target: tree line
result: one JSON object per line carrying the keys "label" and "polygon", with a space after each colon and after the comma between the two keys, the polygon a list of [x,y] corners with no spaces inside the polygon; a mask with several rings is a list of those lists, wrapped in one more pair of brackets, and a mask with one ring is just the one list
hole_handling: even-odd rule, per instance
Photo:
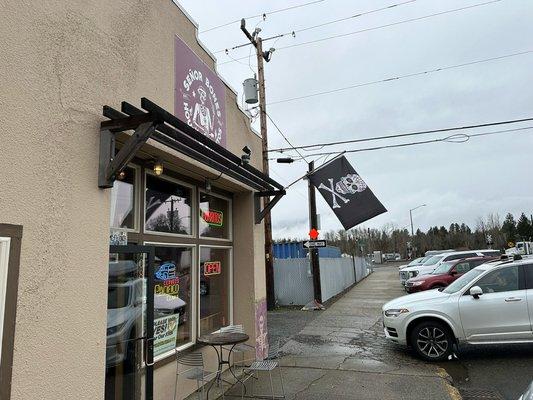
{"label": "tree line", "polygon": [[[518,241],[531,241],[533,237],[533,215],[528,216],[524,213],[520,214],[517,219],[509,212],[502,221],[498,214],[490,214],[486,217],[481,217],[476,220],[474,228],[470,228],[467,224],[454,222],[449,227],[441,226],[433,226],[425,233],[418,228],[412,237],[406,228],[400,229],[393,224],[386,224],[381,229],[356,227],[350,230],[329,231],[321,233],[320,238],[328,241],[328,245],[339,247],[344,254],[368,255],[377,249],[385,253],[399,253],[404,259],[408,257],[409,248],[412,248],[412,257],[421,256],[428,250],[436,250],[453,249],[457,250],[480,249],[490,247],[503,250],[513,246]],[[281,239],[276,242],[291,242],[296,240],[290,239]]]}

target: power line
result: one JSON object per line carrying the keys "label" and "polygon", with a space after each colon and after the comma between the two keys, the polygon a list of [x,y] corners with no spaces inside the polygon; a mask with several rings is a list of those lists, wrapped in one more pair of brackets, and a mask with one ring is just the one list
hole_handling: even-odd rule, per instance
{"label": "power line", "polygon": [[268,113],[266,113],[266,114],[268,118],[283,138],[291,147],[291,148],[295,150],[301,158],[307,162],[306,158],[303,155],[299,150],[295,148],[278,126]]}
{"label": "power line", "polygon": [[[372,10],[351,15],[350,16],[334,20],[311,26],[279,34],[269,37],[263,39],[263,42],[279,38],[290,35],[294,37],[296,33],[298,33],[310,30],[329,25],[345,21],[363,16],[397,7],[415,2],[417,0],[410,0],[394,4],[384,7]],[[214,52],[214,54],[224,52],[228,53],[230,51],[250,45],[250,43],[245,43],[243,44],[234,46],[230,48],[222,49]]]}
{"label": "power line", "polygon": [[455,69],[482,63],[499,60],[522,55],[533,53],[533,49],[525,51],[499,56],[452,65],[417,72],[368,82],[351,85],[330,90],[318,92],[306,95],[289,98],[275,101],[268,103],[268,105],[272,105],[295,101],[318,96],[334,93],[367,86],[410,78],[412,77],[426,75],[452,69]]}
{"label": "power line", "polygon": [[[393,148],[408,147],[418,145],[440,142],[457,143],[463,143],[469,141],[471,138],[476,137],[486,136],[503,133],[508,133],[533,129],[533,126],[503,130],[479,133],[477,134],[456,134],[441,138],[423,141],[380,146],[349,150],[343,151],[346,153],[354,153],[370,151]],[[338,154],[338,152],[325,152],[321,153],[314,153],[308,156],[314,156]],[[299,158],[295,158],[294,161],[299,161]]]}
{"label": "power line", "polygon": [[[266,16],[291,10],[318,3],[324,2],[326,0],[317,0],[309,2],[298,5],[288,7],[271,11],[265,12],[258,14],[246,17],[243,19],[249,19],[261,17],[266,20]],[[225,27],[241,21],[241,18],[216,26],[200,31],[200,33],[204,33]]]}
{"label": "power line", "polygon": [[[277,48],[276,51],[313,44],[333,39],[350,36],[366,32],[390,27],[426,19],[455,12],[464,11],[473,8],[487,5],[503,1],[501,0],[492,0],[487,2],[479,3],[459,8],[444,11],[423,16],[409,19],[387,24],[351,32],[340,34],[330,36],[318,39]],[[235,62],[232,60],[217,64],[222,65]],[[236,58],[235,60],[245,59],[247,57],[242,57],[240,58]]]}
{"label": "power line", "polygon": [[479,128],[511,124],[533,121],[533,117],[525,118],[510,120],[484,123],[467,125],[463,126],[444,128],[403,133],[387,135],[383,136],[371,137],[332,142],[328,142],[299,146],[292,146],[289,148],[279,148],[267,150],[270,152],[277,152],[281,153],[291,150],[317,148],[319,148],[315,150],[319,150],[325,147],[344,144],[357,143],[369,141],[388,139],[398,138],[436,133],[465,130]]}

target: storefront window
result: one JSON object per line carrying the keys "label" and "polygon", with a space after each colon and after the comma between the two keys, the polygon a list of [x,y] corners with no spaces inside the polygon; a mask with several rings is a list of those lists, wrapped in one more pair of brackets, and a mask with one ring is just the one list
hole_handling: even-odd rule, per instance
{"label": "storefront window", "polygon": [[200,282],[199,286],[200,296],[200,334],[208,334],[226,325],[230,324],[230,306],[229,302],[230,284],[230,249],[209,247],[200,247]]}
{"label": "storefront window", "polygon": [[116,228],[135,229],[135,190],[136,170],[133,168],[125,168],[122,175],[115,181],[111,193],[111,202],[110,225],[111,227]]}
{"label": "storefront window", "polygon": [[205,237],[226,239],[230,239],[230,202],[226,199],[205,193],[200,193],[199,220],[199,228],[200,236]]}
{"label": "storefront window", "polygon": [[189,247],[165,246],[156,245],[155,249],[154,278],[154,338],[154,357],[162,354],[191,341],[191,293],[192,283],[191,270],[193,259],[193,249]]}
{"label": "storefront window", "polygon": [[169,180],[159,178],[147,173],[146,178],[145,231],[191,235],[192,231],[191,207],[192,201],[192,189]]}

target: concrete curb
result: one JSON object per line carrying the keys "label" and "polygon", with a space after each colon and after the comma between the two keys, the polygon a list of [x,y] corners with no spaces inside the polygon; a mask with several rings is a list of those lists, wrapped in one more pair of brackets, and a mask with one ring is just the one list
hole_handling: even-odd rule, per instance
{"label": "concrete curb", "polygon": [[437,375],[441,377],[445,382],[445,386],[449,396],[451,400],[461,400],[463,399],[459,391],[453,384],[453,378],[446,371],[446,370],[441,367],[437,367]]}

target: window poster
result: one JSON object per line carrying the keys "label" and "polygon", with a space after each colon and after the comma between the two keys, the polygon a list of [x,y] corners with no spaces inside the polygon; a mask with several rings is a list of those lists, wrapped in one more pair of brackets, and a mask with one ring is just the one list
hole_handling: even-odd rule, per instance
{"label": "window poster", "polygon": [[179,314],[174,314],[172,315],[154,319],[154,357],[175,349],[178,329]]}

